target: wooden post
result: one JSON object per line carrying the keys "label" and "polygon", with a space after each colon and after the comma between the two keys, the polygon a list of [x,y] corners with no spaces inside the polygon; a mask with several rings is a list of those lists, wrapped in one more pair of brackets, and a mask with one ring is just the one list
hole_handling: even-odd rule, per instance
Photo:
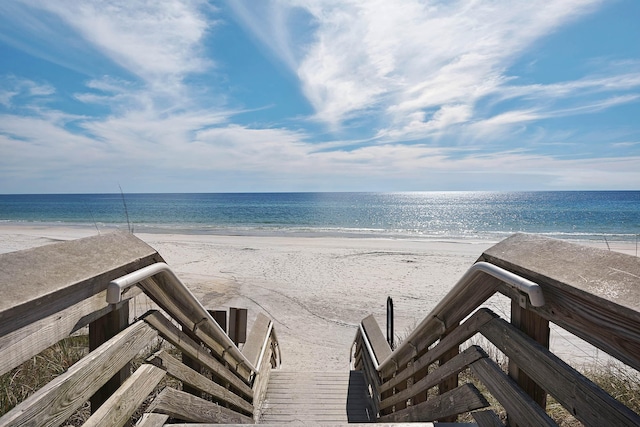
{"label": "wooden post", "polygon": [[[93,351],[109,339],[116,335],[128,326],[129,318],[129,300],[117,305],[114,310],[92,322],[89,325],[89,352]],[[91,412],[94,413],[120,386],[130,375],[131,368],[130,364],[126,364],[121,370],[108,381],[90,398]]]}
{"label": "wooden post", "polygon": [[[533,311],[522,308],[518,300],[512,298],[511,311],[511,323],[517,328],[548,349],[550,337],[549,321],[543,318]],[[509,375],[540,407],[546,410],[546,392],[532,380],[524,372],[519,369],[517,365],[510,360],[508,368]]]}
{"label": "wooden post", "polygon": [[229,308],[229,327],[228,334],[232,341],[237,345],[241,343],[245,343],[247,334],[247,309],[235,308]]}
{"label": "wooden post", "polygon": [[227,314],[226,310],[207,310],[222,329],[226,334],[227,332]]}
{"label": "wooden post", "polygon": [[[441,395],[454,389],[458,387],[458,374],[455,374],[449,377],[448,377],[438,384],[439,394]],[[453,358],[459,354],[459,346],[455,346],[450,350],[443,355],[438,361],[440,366]],[[438,420],[440,422],[449,422],[454,423],[458,420],[456,415],[452,415]],[[455,325],[447,330],[440,338],[441,340],[448,335],[453,332],[459,325]]]}

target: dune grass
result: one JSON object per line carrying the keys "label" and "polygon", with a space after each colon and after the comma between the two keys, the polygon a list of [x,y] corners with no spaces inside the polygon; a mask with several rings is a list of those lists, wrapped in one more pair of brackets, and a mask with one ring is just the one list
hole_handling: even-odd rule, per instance
{"label": "dune grass", "polygon": [[[15,368],[0,377],[0,417],[12,409],[42,387],[64,372],[75,363],[88,354],[89,342],[88,335],[79,335],[66,338],[52,346]],[[144,363],[146,356],[162,348],[167,349],[171,355],[179,357],[180,353],[172,346],[160,340],[131,361],[132,372]],[[67,426],[80,426],[88,419],[91,414],[90,404],[88,400],[62,425]],[[149,402],[164,386],[169,385],[178,389],[182,388],[180,382],[166,375],[141,408],[145,407]],[[143,409],[139,409],[133,417],[134,421],[142,415]]]}

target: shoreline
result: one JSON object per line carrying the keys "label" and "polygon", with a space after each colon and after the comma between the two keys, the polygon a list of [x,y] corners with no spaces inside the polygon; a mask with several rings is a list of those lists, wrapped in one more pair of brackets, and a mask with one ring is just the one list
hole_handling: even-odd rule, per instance
{"label": "shoreline", "polygon": [[[360,240],[381,240],[429,243],[464,244],[477,245],[493,245],[515,233],[506,233],[501,237],[494,236],[474,237],[431,236],[416,234],[348,231],[330,231],[318,229],[294,230],[248,228],[226,228],[222,227],[213,229],[197,228],[182,228],[154,227],[133,229],[136,236],[158,236],[149,238],[153,240],[159,240],[164,236],[169,239],[173,236],[188,236],[194,239],[207,238],[211,239],[232,237],[243,238],[269,238]],[[104,225],[100,228],[88,223],[71,223],[0,221],[0,237],[13,234],[36,237],[56,241],[70,240],[99,234],[120,231],[127,231],[126,225]],[[543,233],[539,235],[597,248],[619,252],[634,256],[640,256],[640,239],[613,239],[563,238],[551,233]],[[7,252],[1,243],[0,253]],[[24,248],[29,247],[27,242]]]}
{"label": "shoreline", "polygon": [[[260,311],[273,319],[281,343],[285,369],[337,370],[348,369],[350,345],[355,335],[357,324],[372,313],[384,332],[386,321],[386,297],[391,296],[394,301],[396,337],[406,336],[448,292],[484,251],[496,242],[490,241],[332,237],[275,236],[253,235],[249,236],[165,233],[156,234],[134,232],[136,236],[158,251],[176,273],[208,309],[237,307],[249,309],[249,325]],[[98,234],[95,227],[24,225],[17,226],[0,223],[0,253],[4,253]],[[552,331],[552,350],[560,357],[571,361],[575,366],[601,360],[603,354],[570,336]],[[510,301],[498,294],[484,304],[503,317],[509,317]],[[610,249],[634,255],[636,249],[635,244],[609,242]],[[588,245],[606,249],[605,241]],[[147,310],[145,304],[141,303],[138,315]]]}

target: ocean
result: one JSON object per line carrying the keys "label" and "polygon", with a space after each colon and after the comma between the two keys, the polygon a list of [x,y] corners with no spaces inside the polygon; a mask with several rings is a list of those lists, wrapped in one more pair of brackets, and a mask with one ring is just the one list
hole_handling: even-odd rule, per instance
{"label": "ocean", "polygon": [[624,241],[636,242],[640,233],[640,191],[577,191],[573,192],[420,192],[386,193],[253,193],[167,194],[83,194],[49,195],[0,195],[0,223],[89,225],[100,230],[133,228],[134,232],[240,235],[278,235],[413,238],[448,240],[500,240],[516,232],[536,233],[551,237],[575,240]]}

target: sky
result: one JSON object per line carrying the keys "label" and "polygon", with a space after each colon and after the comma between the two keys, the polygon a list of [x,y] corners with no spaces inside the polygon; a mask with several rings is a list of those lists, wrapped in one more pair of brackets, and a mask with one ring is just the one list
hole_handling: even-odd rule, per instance
{"label": "sky", "polygon": [[640,0],[556,0],[534,1],[492,0],[246,0],[214,1],[192,0],[1,0],[0,5],[0,194],[43,193],[191,192],[534,190],[640,190]]}

